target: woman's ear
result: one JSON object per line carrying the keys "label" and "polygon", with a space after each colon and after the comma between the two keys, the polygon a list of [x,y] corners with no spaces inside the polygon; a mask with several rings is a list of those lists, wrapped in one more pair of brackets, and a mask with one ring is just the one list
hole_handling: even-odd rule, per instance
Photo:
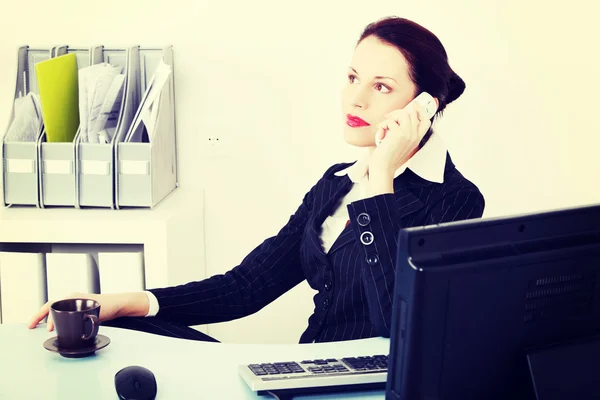
{"label": "woman's ear", "polygon": [[439,109],[439,101],[437,97],[433,97],[436,103],[436,110]]}

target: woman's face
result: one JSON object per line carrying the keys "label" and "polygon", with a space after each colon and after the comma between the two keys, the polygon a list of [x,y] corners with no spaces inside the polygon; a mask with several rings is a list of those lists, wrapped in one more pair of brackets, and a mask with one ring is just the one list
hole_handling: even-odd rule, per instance
{"label": "woman's face", "polygon": [[409,77],[408,63],[402,53],[395,47],[384,43],[374,36],[369,36],[362,40],[355,49],[348,71],[348,80],[342,92],[342,106],[344,125],[344,138],[347,143],[360,147],[369,147],[375,145],[375,136],[377,125],[385,119],[384,115],[394,110],[405,107],[416,95],[416,86]]}

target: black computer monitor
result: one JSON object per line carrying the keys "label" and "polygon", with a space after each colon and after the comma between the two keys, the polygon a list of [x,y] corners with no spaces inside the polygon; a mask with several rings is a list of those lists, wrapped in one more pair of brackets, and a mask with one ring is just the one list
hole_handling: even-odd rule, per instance
{"label": "black computer monitor", "polygon": [[[462,399],[526,399],[545,398],[557,388],[590,384],[586,380],[600,381],[600,367],[595,372],[580,363],[591,362],[600,365],[600,341],[593,341],[600,332],[600,228],[600,206],[587,206],[504,218],[470,220],[401,230],[399,240],[386,399],[419,400]],[[584,345],[576,351],[579,341]]]}

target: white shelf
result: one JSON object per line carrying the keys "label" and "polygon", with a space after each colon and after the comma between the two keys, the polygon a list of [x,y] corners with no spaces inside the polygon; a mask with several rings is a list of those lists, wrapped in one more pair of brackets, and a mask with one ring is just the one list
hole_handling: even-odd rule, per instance
{"label": "white shelf", "polygon": [[203,197],[195,195],[191,199],[182,188],[178,188],[155,209],[126,209],[122,210],[58,208],[39,209],[34,207],[16,207],[0,208],[0,243],[106,244],[140,244],[144,246],[144,256],[146,288],[152,288],[176,285],[205,277],[203,217]]}

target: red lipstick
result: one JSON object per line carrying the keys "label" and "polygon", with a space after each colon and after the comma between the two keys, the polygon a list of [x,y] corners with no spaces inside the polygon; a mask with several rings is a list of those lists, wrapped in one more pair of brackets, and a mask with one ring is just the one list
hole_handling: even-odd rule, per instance
{"label": "red lipstick", "polygon": [[360,127],[369,126],[370,124],[358,117],[349,114],[348,113],[346,122],[348,126],[355,128],[356,127]]}

